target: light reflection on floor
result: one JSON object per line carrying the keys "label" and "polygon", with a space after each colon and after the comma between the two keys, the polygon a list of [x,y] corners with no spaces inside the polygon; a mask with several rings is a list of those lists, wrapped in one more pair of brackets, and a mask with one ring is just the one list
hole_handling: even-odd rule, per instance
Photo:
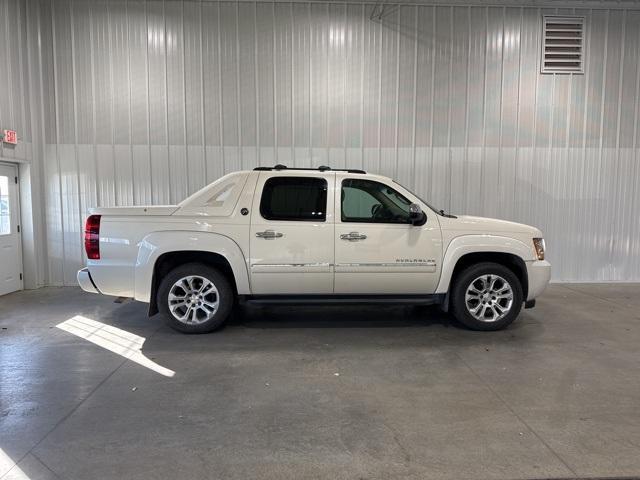
{"label": "light reflection on floor", "polygon": [[167,377],[173,377],[175,372],[159,365],[145,356],[142,352],[142,347],[146,339],[142,337],[110,325],[99,322],[80,315],[77,315],[57,325],[56,327],[93,343]]}
{"label": "light reflection on floor", "polygon": [[0,447],[0,478],[8,480],[31,480],[6,453]]}

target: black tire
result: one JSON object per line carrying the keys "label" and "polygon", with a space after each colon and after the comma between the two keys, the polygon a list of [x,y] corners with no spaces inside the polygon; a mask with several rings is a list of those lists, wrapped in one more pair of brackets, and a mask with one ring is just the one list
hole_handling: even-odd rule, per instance
{"label": "black tire", "polygon": [[[508,326],[517,318],[521,310],[523,302],[523,293],[521,284],[517,276],[508,268],[500,264],[489,262],[484,262],[467,267],[457,275],[451,288],[450,309],[455,319],[468,328],[473,330],[484,331],[493,331],[500,330]],[[513,298],[509,311],[502,317],[492,321],[488,316],[495,314],[498,310],[503,311],[508,304],[508,300],[499,300],[495,310],[488,305],[486,320],[479,319],[472,315],[465,299],[467,290],[475,280],[487,275],[500,277],[510,285]],[[494,297],[488,296],[486,302],[495,302],[491,305],[496,305]],[[471,307],[477,305],[473,300]],[[482,285],[482,280],[475,285]],[[498,279],[498,288],[501,284]],[[478,299],[478,304],[483,303]]]}
{"label": "black tire", "polygon": [[[228,318],[234,305],[234,294],[228,279],[217,269],[200,263],[188,263],[173,269],[162,279],[158,289],[156,298],[158,309],[170,327],[184,333],[206,333],[220,328]],[[169,292],[179,280],[190,276],[195,276],[207,280],[212,283],[217,291],[217,295],[211,292],[212,297],[208,297],[209,301],[215,298],[219,301],[217,310],[208,319],[203,310],[198,310],[202,317],[196,320],[202,323],[189,323],[179,320],[171,311],[169,303]]]}

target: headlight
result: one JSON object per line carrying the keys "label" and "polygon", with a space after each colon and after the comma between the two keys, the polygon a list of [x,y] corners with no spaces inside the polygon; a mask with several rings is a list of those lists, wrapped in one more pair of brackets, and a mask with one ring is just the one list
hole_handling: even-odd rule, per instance
{"label": "headlight", "polygon": [[538,260],[544,260],[545,258],[545,242],[543,238],[533,238],[533,242],[536,255]]}

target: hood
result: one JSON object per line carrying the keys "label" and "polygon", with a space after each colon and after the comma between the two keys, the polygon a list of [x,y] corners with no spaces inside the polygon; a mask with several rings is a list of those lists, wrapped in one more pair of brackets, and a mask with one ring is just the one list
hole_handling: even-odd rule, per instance
{"label": "hood", "polygon": [[133,206],[109,207],[93,208],[89,210],[91,214],[109,216],[165,216],[172,215],[178,208],[178,206],[172,205],[166,206]]}
{"label": "hood", "polygon": [[491,218],[461,215],[456,218],[448,218],[440,219],[443,229],[452,230],[479,233],[489,234],[502,232],[507,233],[520,233],[529,234],[533,237],[541,237],[542,235],[540,230],[534,227],[524,224]]}

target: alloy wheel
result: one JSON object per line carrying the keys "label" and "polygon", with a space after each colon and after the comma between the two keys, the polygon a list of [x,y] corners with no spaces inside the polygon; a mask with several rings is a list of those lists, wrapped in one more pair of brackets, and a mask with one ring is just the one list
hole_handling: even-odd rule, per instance
{"label": "alloy wheel", "polygon": [[208,279],[201,276],[194,275],[184,277],[175,282],[169,291],[168,300],[169,309],[174,318],[183,323],[190,325],[195,325],[203,323],[211,319],[217,312],[220,304],[220,300],[218,291],[214,284]]}
{"label": "alloy wheel", "polygon": [[495,322],[505,317],[512,308],[514,295],[512,287],[504,278],[498,275],[490,274],[485,274],[474,279],[469,285],[466,291],[465,298],[465,304],[468,311],[475,319],[484,322]]}

